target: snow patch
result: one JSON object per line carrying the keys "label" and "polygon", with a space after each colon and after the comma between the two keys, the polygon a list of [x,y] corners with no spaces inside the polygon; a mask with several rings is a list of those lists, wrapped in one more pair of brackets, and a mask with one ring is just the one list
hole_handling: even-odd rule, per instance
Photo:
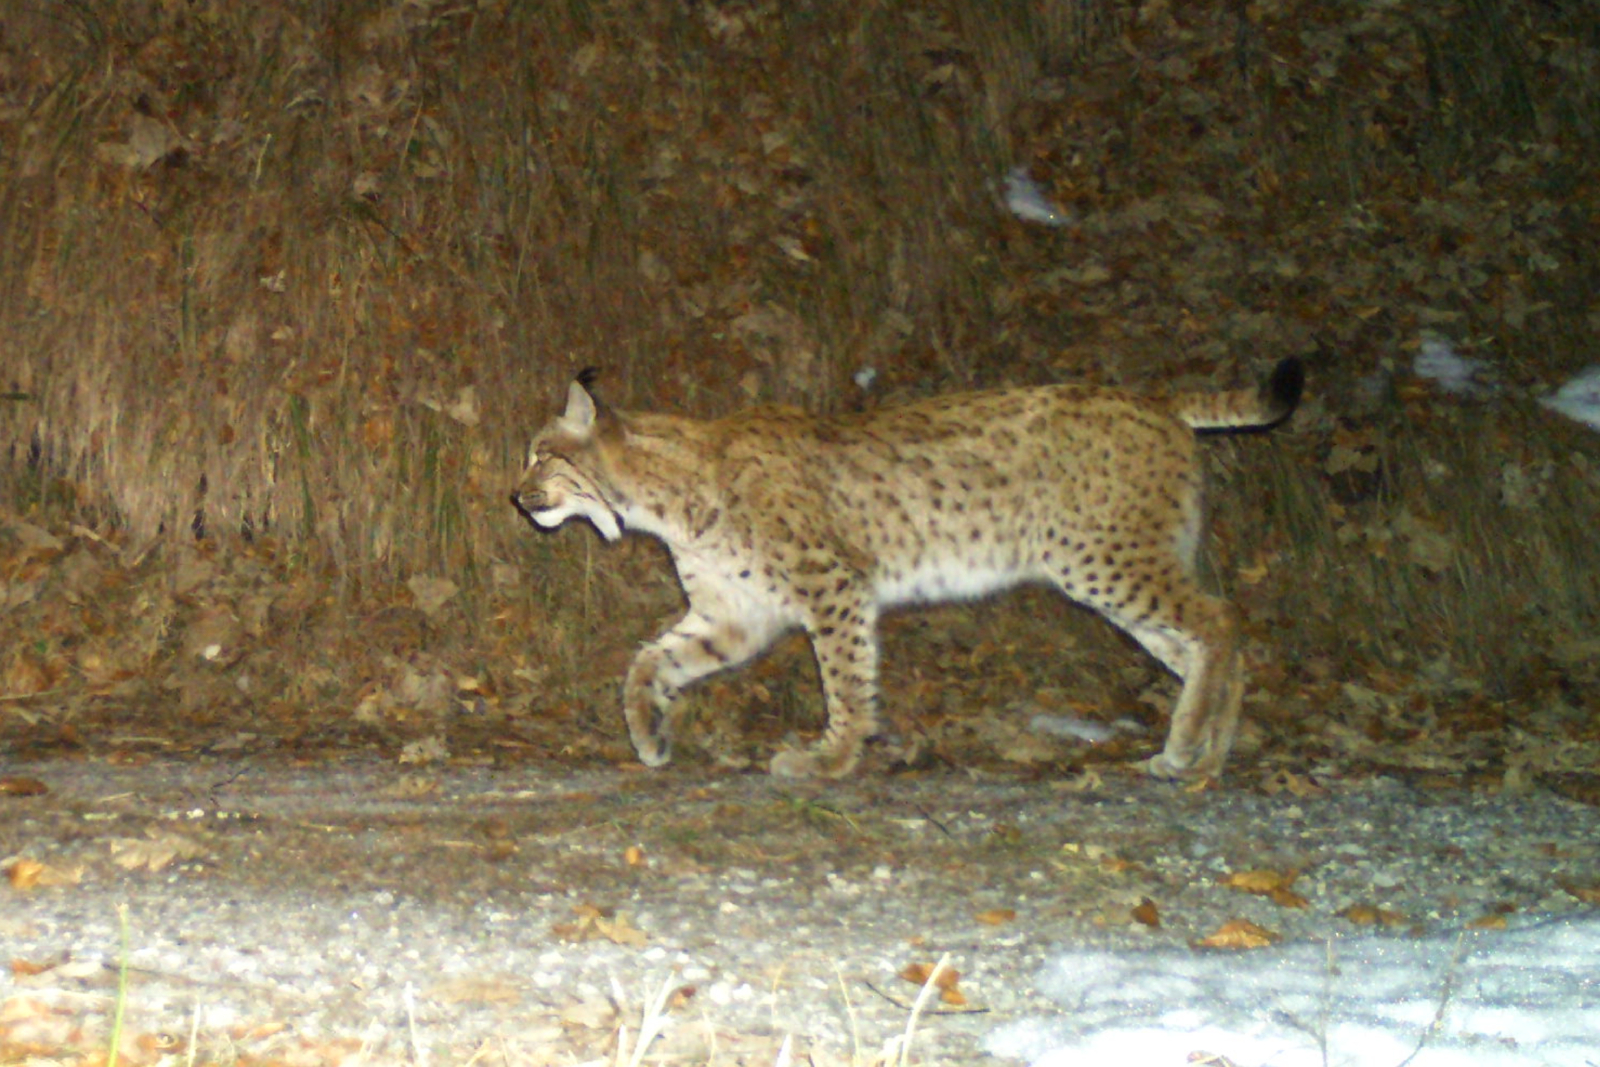
{"label": "snow patch", "polygon": [[991,1054],[1030,1061],[1033,1067],[1153,1067],[1223,1061],[1243,1067],[1355,1067],[1406,1062],[1412,1067],[1582,1067],[1600,1050],[1600,918],[1550,920],[1513,931],[1473,931],[1415,940],[1361,937],[1246,953],[1167,949],[1065,952],[1055,958],[1036,979],[1037,990],[1062,1006],[1063,1015],[1018,1020],[992,1031],[983,1046]]}
{"label": "snow patch", "polygon": [[1017,167],[1008,172],[1004,179],[1006,207],[1018,218],[1051,226],[1058,227],[1070,225],[1072,220],[1069,213],[1048,198],[1034,181],[1025,168]]}
{"label": "snow patch", "polygon": [[1600,431],[1600,364],[1589,367],[1562,386],[1552,395],[1540,400],[1541,405]]}
{"label": "snow patch", "polygon": [[1491,394],[1495,389],[1476,380],[1476,376],[1489,368],[1486,361],[1465,358],[1459,355],[1449,340],[1437,334],[1425,331],[1421,337],[1420,347],[1413,361],[1413,372],[1419,377],[1432,381],[1445,393],[1465,397],[1479,397]]}
{"label": "snow patch", "polygon": [[1116,732],[1113,728],[1103,723],[1073,715],[1054,713],[1038,713],[1031,718],[1029,724],[1034,732],[1056,737],[1077,739],[1089,743],[1102,743],[1111,739]]}

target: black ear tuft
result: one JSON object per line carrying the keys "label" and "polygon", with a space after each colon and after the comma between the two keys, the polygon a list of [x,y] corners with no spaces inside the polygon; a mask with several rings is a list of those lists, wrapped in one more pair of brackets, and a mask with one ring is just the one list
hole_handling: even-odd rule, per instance
{"label": "black ear tuft", "polygon": [[591,388],[600,376],[600,369],[594,366],[582,368],[576,377],[576,381],[586,389]]}

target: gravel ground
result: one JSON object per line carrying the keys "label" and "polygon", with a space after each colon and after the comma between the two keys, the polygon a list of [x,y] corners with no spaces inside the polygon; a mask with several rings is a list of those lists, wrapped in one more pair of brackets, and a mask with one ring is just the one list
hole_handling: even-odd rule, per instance
{"label": "gravel ground", "polygon": [[[201,1055],[241,1062],[573,1063],[614,1056],[619,1023],[636,1032],[650,997],[667,989],[672,1030],[652,1048],[673,1062],[772,1063],[786,1034],[816,1063],[867,1063],[905,1028],[917,987],[899,974],[949,954],[959,993],[917,1020],[912,1058],[923,1063],[995,1062],[976,1050],[982,1035],[1011,1018],[1060,1011],[1031,984],[1053,951],[1069,946],[1190,946],[1243,918],[1290,941],[1412,936],[1515,913],[1577,913],[1600,885],[1600,810],[1530,786],[1514,794],[1429,776],[1345,771],[1251,782],[1245,767],[1221,788],[1193,791],[1112,771],[1069,781],[970,773],[866,774],[847,783],[800,786],[692,765],[661,772],[532,764],[408,768],[350,757],[312,763],[238,755],[124,763],[56,759],[0,765],[13,789],[0,797],[0,850],[13,885],[0,887],[0,943],[11,966],[0,978],[0,1050],[103,1044],[117,985],[120,904],[128,910],[126,1062],[152,1061],[196,1036]],[[1240,871],[1275,871],[1278,895],[1246,893],[1226,880]]]}

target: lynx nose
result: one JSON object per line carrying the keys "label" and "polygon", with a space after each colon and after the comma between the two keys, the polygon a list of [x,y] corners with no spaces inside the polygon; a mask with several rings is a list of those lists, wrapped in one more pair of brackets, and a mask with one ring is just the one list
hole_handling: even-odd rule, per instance
{"label": "lynx nose", "polygon": [[536,490],[513,490],[509,497],[514,508],[520,513],[531,520],[534,512],[542,505],[543,494]]}

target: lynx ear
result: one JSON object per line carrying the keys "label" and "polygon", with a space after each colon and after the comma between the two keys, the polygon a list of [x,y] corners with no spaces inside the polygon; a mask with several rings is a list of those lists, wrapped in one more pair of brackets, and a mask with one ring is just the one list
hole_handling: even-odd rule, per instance
{"label": "lynx ear", "polygon": [[562,416],[562,421],[567,424],[569,429],[580,433],[587,432],[595,423],[597,408],[595,401],[581,382],[576,380],[569,385],[566,408]]}

